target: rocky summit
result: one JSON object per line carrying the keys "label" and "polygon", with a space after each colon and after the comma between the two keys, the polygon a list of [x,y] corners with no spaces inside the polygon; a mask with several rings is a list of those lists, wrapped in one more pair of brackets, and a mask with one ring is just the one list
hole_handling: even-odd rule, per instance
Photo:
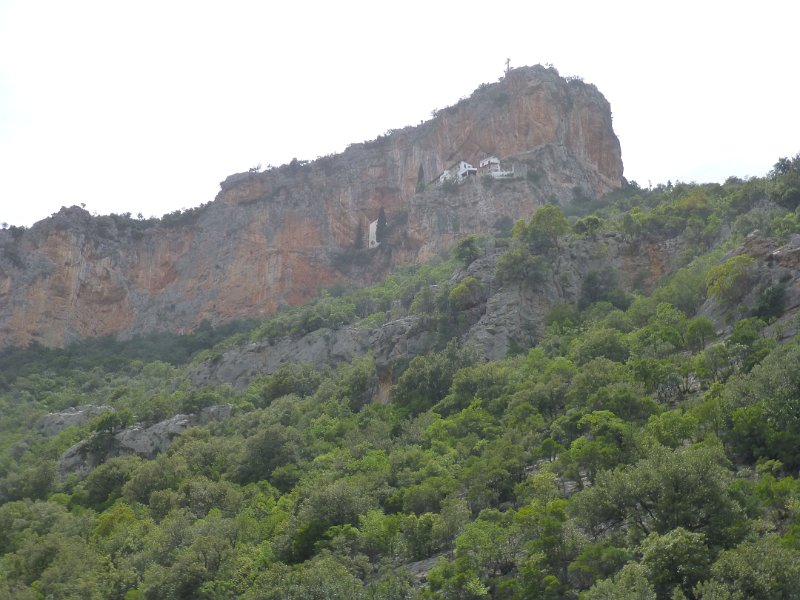
{"label": "rocky summit", "polygon": [[112,334],[124,337],[155,331],[188,332],[205,320],[215,325],[236,319],[266,316],[282,306],[300,304],[330,285],[372,282],[394,266],[426,260],[468,233],[488,233],[520,218],[528,218],[542,203],[593,200],[623,185],[623,170],[619,143],[613,131],[609,104],[596,88],[577,79],[563,79],[554,69],[539,66],[511,69],[498,83],[481,85],[472,95],[436,113],[420,125],[387,132],[375,140],[351,145],[343,153],[227,177],[213,202],[159,219],[137,220],[127,215],[93,216],[79,207],[66,208],[29,228],[0,230],[0,346],[39,344],[58,347],[86,337]]}

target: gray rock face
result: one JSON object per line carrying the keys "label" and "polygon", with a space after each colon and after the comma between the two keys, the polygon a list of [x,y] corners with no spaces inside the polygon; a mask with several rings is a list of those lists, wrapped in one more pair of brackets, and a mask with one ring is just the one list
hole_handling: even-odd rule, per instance
{"label": "gray rock face", "polygon": [[[501,285],[495,278],[497,260],[505,250],[493,249],[454,276],[450,283],[455,284],[468,276],[478,279],[487,296],[478,306],[472,307],[463,315],[468,326],[461,340],[475,347],[480,355],[487,359],[502,359],[513,347],[524,348],[532,346],[544,333],[544,320],[553,307],[562,303],[575,303],[579,300],[584,279],[592,272],[610,268],[623,288],[649,285],[675,269],[681,245],[680,240],[667,240],[651,244],[632,244],[616,234],[592,239],[580,239],[565,243],[552,256],[552,264],[545,280],[534,285],[523,282]],[[289,337],[271,343],[263,342],[230,349],[215,359],[197,366],[188,375],[193,385],[228,383],[240,388],[246,387],[257,375],[269,375],[286,363],[307,363],[320,370],[371,352],[374,356],[379,377],[383,382],[390,381],[395,365],[432,349],[437,341],[436,333],[426,329],[424,320],[416,316],[407,316],[370,330],[355,326],[314,331],[298,339]]]}
{"label": "gray rock face", "polygon": [[403,566],[413,577],[417,585],[421,585],[425,584],[429,573],[442,557],[451,558],[451,553],[445,553],[426,559],[404,564]]}
{"label": "gray rock face", "polygon": [[205,363],[189,375],[190,379],[194,385],[200,385],[225,382],[240,388],[246,387],[256,375],[274,373],[285,363],[305,363],[313,365],[320,369],[327,365],[332,366],[340,362],[345,362],[365,353],[368,348],[370,332],[353,328],[344,328],[339,330],[322,329],[314,331],[298,339],[284,338],[273,343],[267,342],[252,343],[226,352],[215,360]]}
{"label": "gray rock face", "polygon": [[49,437],[55,435],[64,429],[71,426],[84,424],[102,413],[115,410],[113,408],[106,406],[82,405],[84,406],[72,407],[56,413],[50,413],[39,418],[33,427],[42,434]]}
{"label": "gray rock face", "polygon": [[679,240],[664,240],[657,247],[631,243],[616,235],[590,239],[577,239],[561,245],[549,258],[552,262],[544,281],[531,284],[522,282],[500,286],[493,278],[499,252],[471,265],[462,276],[470,275],[479,279],[491,292],[479,321],[471,327],[464,337],[465,341],[476,347],[481,355],[490,360],[502,359],[513,347],[530,348],[544,333],[544,321],[550,311],[558,304],[576,304],[580,299],[584,280],[593,272],[611,271],[621,288],[628,289],[654,282],[677,267],[676,258],[681,245]]}
{"label": "gray rock face", "polygon": [[334,329],[319,329],[299,338],[287,337],[274,342],[259,342],[229,350],[216,359],[198,366],[189,375],[192,384],[199,386],[224,382],[240,388],[246,387],[257,375],[273,373],[286,363],[309,364],[320,370],[348,361],[372,351],[379,372],[390,369],[393,364],[404,357],[426,351],[433,344],[433,334],[418,327],[418,320],[414,316],[388,322],[377,329],[367,329],[356,326]]}
{"label": "gray rock face", "polygon": [[471,327],[465,337],[465,341],[475,347],[482,356],[489,360],[495,360],[505,357],[515,344],[521,347],[530,347],[536,342],[540,322],[547,311],[539,296],[532,292],[518,286],[510,289],[505,289],[491,296],[487,302],[485,311],[478,323]]}
{"label": "gray rock face", "polygon": [[135,454],[145,458],[152,458],[170,445],[174,437],[180,435],[198,419],[193,415],[179,414],[146,428],[135,425],[113,435],[118,455]]}
{"label": "gray rock face", "polygon": [[769,287],[780,288],[782,292],[782,314],[767,329],[767,333],[779,339],[787,339],[794,336],[798,330],[797,316],[800,311],[800,234],[791,235],[786,245],[778,246],[768,238],[763,237],[757,230],[748,235],[743,245],[729,252],[726,259],[739,255],[747,255],[756,260],[750,273],[747,293],[737,300],[737,306],[733,307],[716,298],[707,299],[700,310],[700,314],[712,320],[718,332],[727,333],[733,331],[733,325],[730,321],[730,315],[734,313],[741,318],[749,316],[758,305],[764,290]]}
{"label": "gray rock face", "polygon": [[58,464],[58,471],[62,479],[71,473],[83,478],[92,469],[109,458],[134,454],[146,458],[152,458],[169,447],[173,440],[191,426],[207,424],[212,421],[221,420],[230,416],[232,407],[227,404],[204,408],[197,414],[184,415],[179,414],[148,427],[136,425],[110,435],[100,433],[79,442],[68,449],[61,457]]}

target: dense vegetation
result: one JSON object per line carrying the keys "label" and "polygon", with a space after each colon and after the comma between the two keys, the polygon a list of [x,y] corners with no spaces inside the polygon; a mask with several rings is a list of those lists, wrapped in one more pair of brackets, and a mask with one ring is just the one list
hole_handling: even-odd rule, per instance
{"label": "dense vegetation", "polygon": [[[752,230],[779,244],[800,230],[800,158],[780,160],[768,177],[707,185],[677,184],[646,191],[633,184],[594,205],[543,208],[504,239],[464,238],[450,259],[397,273],[375,289],[329,291],[307,307],[288,310],[257,326],[221,332],[206,328],[191,338],[157,336],[131,344],[105,339],[62,350],[8,350],[0,358],[0,596],[12,598],[509,599],[525,598],[646,599],[800,598],[800,345],[784,300],[789,283],[759,280],[757,259],[736,250]],[[465,267],[495,248],[498,280],[503,286],[533,289],[548,277],[553,258],[569,240],[598,238],[616,234],[635,244],[679,239],[681,267],[654,286],[622,286],[612,268],[588,274],[576,302],[553,307],[534,347],[518,347],[502,360],[486,361],[459,338],[490,291]],[[371,327],[408,315],[436,334],[430,352],[397,363],[386,402],[378,401],[376,363],[371,355],[320,369],[295,363],[254,379],[247,388],[190,385],[187,370],[243,343],[301,336],[318,328]],[[110,457],[82,478],[57,470],[59,455],[81,439],[102,440],[135,420],[145,424],[225,402],[234,406],[231,417],[190,429],[151,461],[135,456]],[[34,424],[45,413],[90,403],[117,409],[47,437]]]}

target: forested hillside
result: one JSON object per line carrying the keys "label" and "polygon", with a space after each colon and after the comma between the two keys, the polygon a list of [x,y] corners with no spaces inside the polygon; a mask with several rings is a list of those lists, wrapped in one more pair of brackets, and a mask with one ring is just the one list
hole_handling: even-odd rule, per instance
{"label": "forested hillside", "polygon": [[632,183],[601,200],[541,207],[527,222],[498,223],[496,237],[464,237],[446,257],[396,272],[375,288],[327,290],[305,307],[286,309],[265,322],[202,328],[191,336],[153,335],[122,342],[103,337],[58,350],[34,346],[0,353],[0,598],[419,599],[656,599],[799,598],[800,588],[800,342],[796,337],[800,293],[800,156],[779,161],[767,176],[718,184],[670,184],[647,191]]}

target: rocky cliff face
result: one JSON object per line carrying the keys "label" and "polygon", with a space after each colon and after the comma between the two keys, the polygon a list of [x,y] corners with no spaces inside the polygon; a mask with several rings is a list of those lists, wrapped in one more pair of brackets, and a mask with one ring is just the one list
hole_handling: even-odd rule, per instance
{"label": "rocky cliff face", "polygon": [[[204,320],[218,323],[236,318],[265,316],[281,306],[300,304],[333,282],[367,282],[395,264],[424,260],[466,233],[491,231],[498,221],[526,218],[545,201],[569,202],[577,197],[596,198],[622,184],[622,163],[608,103],[592,85],[561,79],[553,69],[533,67],[514,69],[498,83],[480,87],[471,97],[443,110],[426,123],[388,133],[374,141],[352,145],[343,153],[309,162],[298,161],[261,173],[236,174],[225,180],[214,203],[157,222],[137,221],[123,217],[93,217],[78,207],[66,209],[24,231],[0,231],[0,346],[40,343],[55,347],[88,336],[111,334],[126,336],[155,330],[188,331]],[[458,159],[475,163],[492,154],[514,165],[518,185],[483,186],[477,179],[449,193],[434,184],[417,193],[421,166],[425,184]],[[364,249],[367,226],[383,207],[394,230],[393,238],[374,251]]]}
{"label": "rocky cliff face", "polygon": [[[662,277],[674,272],[681,264],[679,255],[685,246],[682,238],[643,242],[631,242],[616,234],[561,242],[545,279],[535,285],[516,283],[501,284],[496,278],[498,260],[505,251],[504,247],[493,249],[454,275],[450,283],[455,284],[470,276],[476,278],[486,295],[461,313],[463,331],[457,337],[470,346],[484,359],[497,360],[505,357],[512,348],[527,348],[536,345],[545,332],[545,318],[556,305],[575,304],[579,301],[584,283],[590,273],[603,273],[615,279],[621,288],[628,290],[638,287],[650,288]],[[439,339],[426,323],[426,315],[411,315],[371,328],[353,324],[336,329],[318,329],[300,337],[290,336],[277,340],[247,343],[231,348],[209,360],[195,365],[187,373],[192,386],[229,384],[243,389],[258,376],[272,374],[286,363],[309,364],[319,370],[352,360],[370,353],[375,362],[383,400],[389,384],[396,379],[395,367],[434,349]]]}
{"label": "rocky cliff face", "polygon": [[[180,414],[146,427],[138,424],[123,429],[114,433],[95,433],[71,446],[58,460],[57,470],[59,477],[63,479],[70,475],[85,476],[95,467],[113,457],[134,455],[150,459],[167,449],[174,439],[182,434],[189,428],[196,425],[202,425],[228,418],[233,410],[230,404],[206,407],[196,414]],[[63,413],[45,415],[39,420],[51,429],[39,429],[46,435],[50,435],[68,426],[82,423],[76,415],[84,415],[88,412],[85,408],[72,411],[72,422],[62,422]],[[107,407],[88,407],[96,413],[115,410]]]}

